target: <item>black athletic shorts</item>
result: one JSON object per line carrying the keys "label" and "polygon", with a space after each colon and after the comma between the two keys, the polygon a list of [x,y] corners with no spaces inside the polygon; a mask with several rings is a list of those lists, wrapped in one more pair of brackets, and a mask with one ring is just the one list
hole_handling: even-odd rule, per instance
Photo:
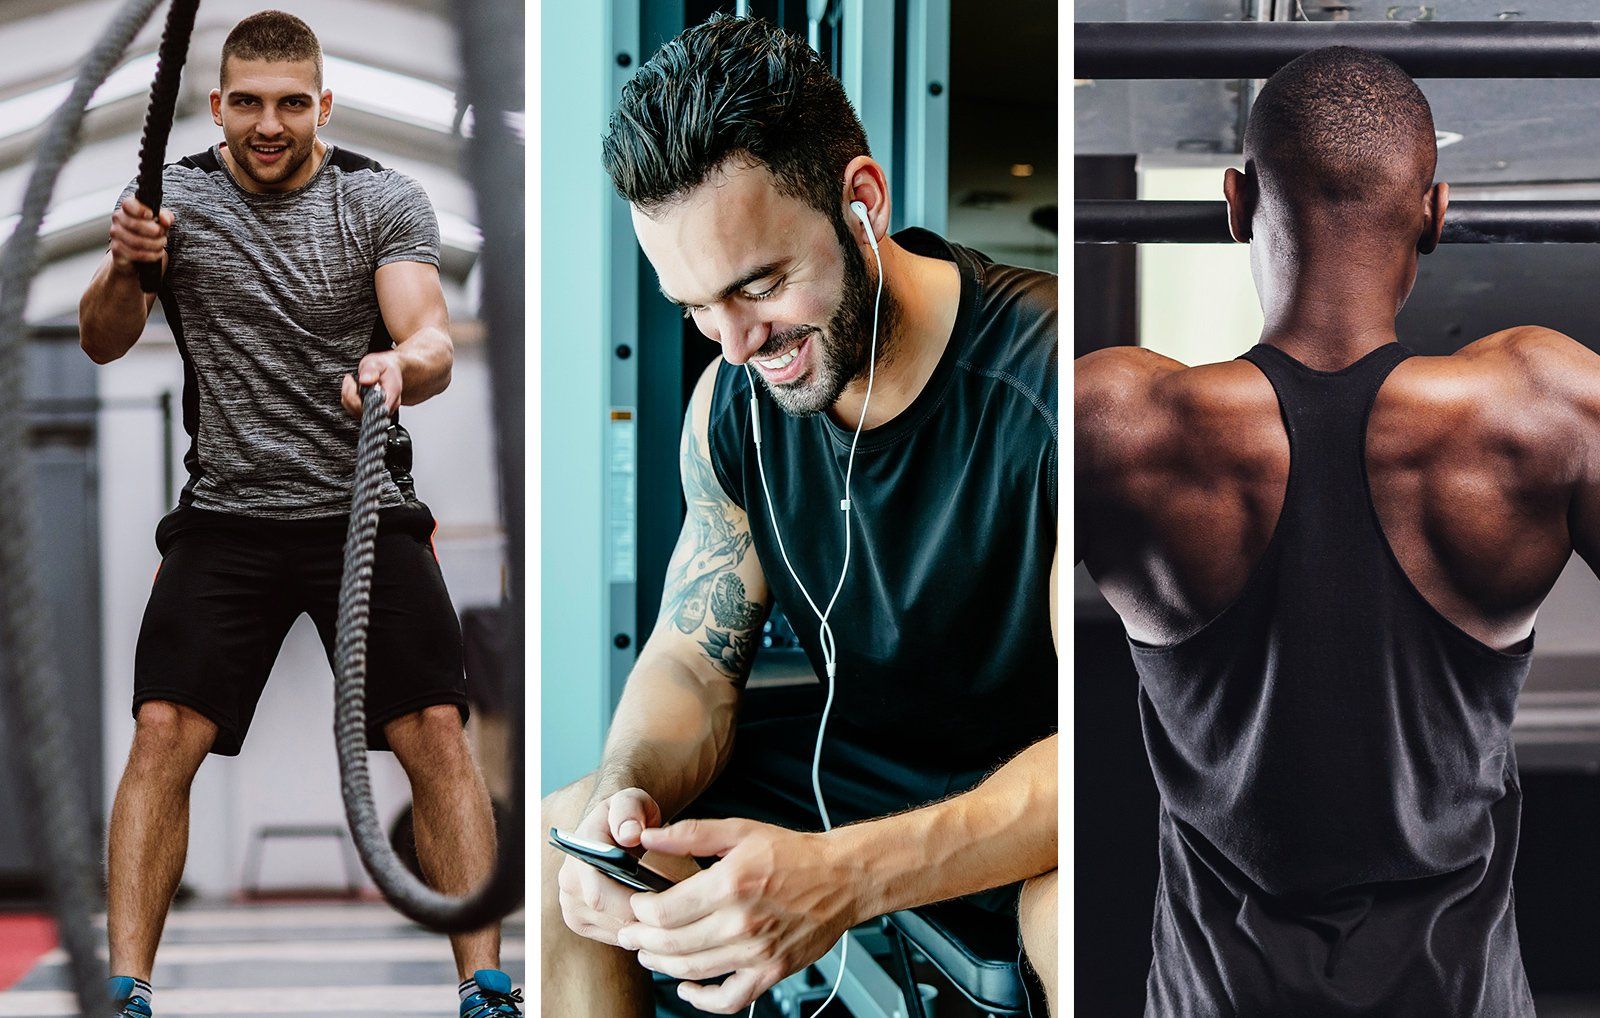
{"label": "black athletic shorts", "polygon": [[[822,828],[810,776],[820,713],[742,722],[737,726],[732,754],[725,769],[706,791],[673,819],[742,818],[768,823],[793,830],[818,831]],[[830,718],[819,770],[823,799],[833,826],[886,816],[946,798],[976,786],[995,768],[951,771],[930,763],[911,764],[891,758],[867,736],[852,729],[836,716]],[[1009,884],[958,899],[984,910],[1016,917],[1020,884]]]}
{"label": "black athletic shorts", "polygon": [[[312,616],[332,666],[346,518],[267,521],[180,506],[160,520],[155,541],[162,556],[136,647],[133,712],[147,701],[165,701],[193,708],[220,728],[210,752],[226,756],[238,755],[269,674],[290,627],[303,612]],[[412,502],[381,511],[373,577],[366,694],[369,748],[388,749],[382,726],[398,717],[435,705],[454,704],[465,722],[467,710],[460,627],[432,547],[433,515],[423,503]]]}

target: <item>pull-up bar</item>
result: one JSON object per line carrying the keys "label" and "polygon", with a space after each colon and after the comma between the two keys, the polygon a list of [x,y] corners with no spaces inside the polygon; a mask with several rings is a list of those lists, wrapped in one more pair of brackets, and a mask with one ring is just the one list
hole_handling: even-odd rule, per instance
{"label": "pull-up bar", "polygon": [[1394,61],[1413,77],[1456,78],[1600,78],[1600,23],[1594,22],[1255,22],[1219,22],[1078,23],[1075,27],[1075,77],[1079,79],[1189,79],[1266,78],[1304,52],[1335,44],[1370,50]]}
{"label": "pull-up bar", "polygon": [[[1231,243],[1225,203],[1194,201],[1079,200],[1075,202],[1075,242],[1101,244],[1202,243]],[[1455,244],[1490,243],[1600,243],[1600,201],[1465,201],[1449,205],[1441,242]]]}

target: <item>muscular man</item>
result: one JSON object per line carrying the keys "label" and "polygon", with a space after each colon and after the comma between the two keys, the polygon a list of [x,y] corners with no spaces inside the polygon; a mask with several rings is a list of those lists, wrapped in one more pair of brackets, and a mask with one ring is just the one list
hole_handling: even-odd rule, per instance
{"label": "muscular man", "polygon": [[1125,623],[1138,673],[1141,721],[1160,796],[1160,860],[1147,1015],[1533,1015],[1511,904],[1521,799],[1510,727],[1530,657],[1535,614],[1573,550],[1600,565],[1600,359],[1571,340],[1538,327],[1494,333],[1447,357],[1414,357],[1396,342],[1396,316],[1443,227],[1448,187],[1433,182],[1436,152],[1431,112],[1419,89],[1390,61],[1338,47],[1301,56],[1266,83],[1247,123],[1244,172],[1228,169],[1224,183],[1234,238],[1247,243],[1266,322],[1258,345],[1238,360],[1189,368],[1149,351],[1122,347],[1093,353],[1076,363],[1075,412],[1078,532],[1083,561]]}
{"label": "muscular man", "polygon": [[[390,409],[432,398],[449,384],[453,353],[438,272],[439,232],[428,199],[415,182],[360,155],[329,146],[316,137],[332,111],[317,39],[303,21],[268,11],[239,22],[226,41],[211,111],[225,142],[164,169],[165,206],[156,216],[127,193],[112,219],[110,247],[79,308],[82,346],[98,364],[124,356],[140,336],[157,295],[141,293],[137,266],[159,261],[164,271],[159,297],[184,361],[188,484],[155,535],[162,559],[138,640],[133,707],[137,726],[110,823],[108,929],[113,997],[120,1016],[151,1015],[151,973],[165,917],[184,867],[191,781],[206,754],[237,755],[280,644],[298,615],[311,614],[330,656],[360,412],[359,384],[381,383]],[[395,752],[412,784],[418,856],[433,887],[460,894],[480,882],[494,863],[495,839],[488,795],[463,732],[466,705],[459,625],[431,547],[433,517],[416,497],[406,456],[391,456],[377,544],[367,686],[368,745]],[[465,1016],[516,1015],[519,996],[499,968],[499,929],[495,926],[452,938]]]}
{"label": "muscular man", "polygon": [[[886,235],[891,206],[885,176],[840,85],[805,44],[759,21],[718,16],[670,41],[625,88],[605,143],[605,162],[664,292],[722,352],[693,391],[679,453],[687,516],[666,580],[661,614],[626,685],[598,771],[545,799],[544,823],[627,848],[683,883],[665,893],[634,895],[586,865],[545,850],[542,909],[543,1013],[591,1016],[653,1015],[648,968],[681,980],[680,997],[711,1013],[741,1012],[775,982],[818,958],[854,925],[889,911],[979,892],[974,903],[1011,918],[1020,909],[1022,947],[1054,997],[1056,903],[1056,666],[1051,618],[1056,521],[1056,278],[999,264],[920,229]],[[829,680],[828,655],[801,585],[823,606],[839,580],[847,524],[851,529],[850,569],[829,621],[837,647],[836,695],[820,757],[820,789],[835,829],[824,834],[810,782],[819,715],[762,721],[740,719],[742,693],[763,621],[774,602],[791,618],[820,680]],[[871,400],[866,399],[877,285],[884,283]],[[858,424],[848,518],[838,510]],[[690,857],[721,857],[701,872]],[[870,228],[848,210],[863,202]],[[866,230],[882,252],[881,277]]]}

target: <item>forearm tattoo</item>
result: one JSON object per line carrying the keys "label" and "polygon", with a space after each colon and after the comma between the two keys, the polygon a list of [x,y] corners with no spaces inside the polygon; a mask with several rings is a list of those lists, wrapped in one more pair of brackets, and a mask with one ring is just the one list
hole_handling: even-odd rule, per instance
{"label": "forearm tattoo", "polygon": [[735,571],[751,551],[752,538],[749,528],[726,498],[692,429],[686,426],[680,459],[687,510],[684,528],[670,562],[663,593],[662,612],[681,633],[693,637],[719,671],[740,681],[745,677],[756,646],[756,636],[766,613],[762,603],[748,599],[745,585]]}

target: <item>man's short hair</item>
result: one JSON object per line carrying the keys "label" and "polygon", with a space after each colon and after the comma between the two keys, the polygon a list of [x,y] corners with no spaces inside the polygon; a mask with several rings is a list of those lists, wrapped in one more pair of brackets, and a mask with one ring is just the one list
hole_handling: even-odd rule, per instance
{"label": "man's short hair", "polygon": [[250,16],[235,25],[224,42],[222,53],[222,81],[226,81],[227,68],[229,59],[295,62],[309,60],[315,63],[317,89],[321,91],[323,78],[322,50],[317,36],[305,22],[292,14],[275,10],[266,10]]}
{"label": "man's short hair", "polygon": [[1263,187],[1296,203],[1382,205],[1396,201],[1415,202],[1432,183],[1437,152],[1431,108],[1419,88],[1399,66],[1383,56],[1348,47],[1329,47],[1308,52],[1283,67],[1265,83],[1251,112],[1245,134],[1245,156],[1254,162]]}
{"label": "man's short hair", "polygon": [[647,213],[688,194],[731,157],[743,155],[766,165],[781,190],[843,223],[842,198],[843,171],[852,158],[869,153],[865,132],[840,83],[805,42],[762,20],[716,14],[665,44],[624,87],[603,143],[603,164],[620,196]]}

